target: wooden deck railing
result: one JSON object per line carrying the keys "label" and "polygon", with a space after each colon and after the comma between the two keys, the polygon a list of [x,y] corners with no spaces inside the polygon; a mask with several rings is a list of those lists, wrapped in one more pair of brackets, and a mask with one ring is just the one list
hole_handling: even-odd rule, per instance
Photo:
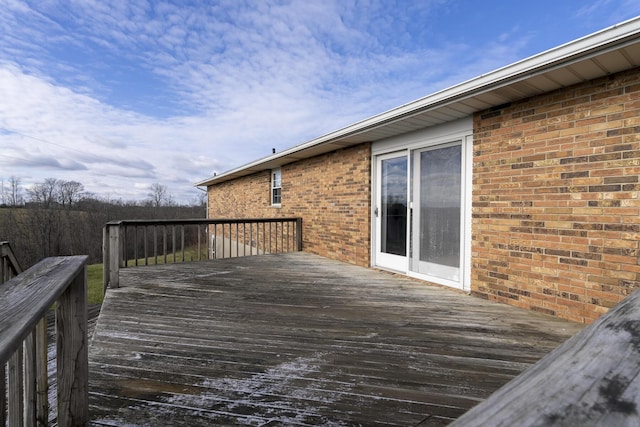
{"label": "wooden deck railing", "polygon": [[581,331],[450,425],[458,427],[493,426],[640,426],[640,291],[636,291],[591,325]]}
{"label": "wooden deck railing", "polygon": [[[84,425],[88,424],[88,372],[86,270],[87,256],[82,256],[47,258],[26,271],[9,278],[0,287],[0,426],[47,426],[49,416],[47,365],[48,361],[47,326],[46,317],[49,309],[56,303],[57,391],[57,419],[60,426]],[[19,265],[13,262],[10,246],[2,244],[3,280],[6,272],[19,273]]]}
{"label": "wooden deck railing", "polygon": [[0,242],[0,284],[6,282],[6,281],[22,272],[22,268],[16,258],[11,245],[10,242],[3,241],[5,242]]}
{"label": "wooden deck railing", "polygon": [[300,218],[277,218],[275,219],[196,219],[174,220],[127,220],[110,222],[105,225],[103,235],[103,268],[104,289],[119,286],[119,269],[131,266],[180,262],[297,251],[302,251],[302,222]]}

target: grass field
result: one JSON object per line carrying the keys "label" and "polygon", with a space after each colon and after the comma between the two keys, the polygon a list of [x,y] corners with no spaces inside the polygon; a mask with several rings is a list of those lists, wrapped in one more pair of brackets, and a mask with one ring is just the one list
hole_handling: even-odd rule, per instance
{"label": "grass field", "polygon": [[104,265],[100,264],[87,265],[88,294],[88,302],[90,305],[95,304],[101,304],[103,300],[103,266]]}

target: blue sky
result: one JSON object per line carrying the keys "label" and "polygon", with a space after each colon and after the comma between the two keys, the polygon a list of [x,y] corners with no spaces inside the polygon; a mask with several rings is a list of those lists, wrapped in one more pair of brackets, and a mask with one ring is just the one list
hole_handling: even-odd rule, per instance
{"label": "blue sky", "polygon": [[82,182],[87,190],[107,199],[144,200],[152,183],[165,184],[176,201],[187,203],[198,197],[192,183],[212,175],[284,149],[384,111],[639,15],[640,0],[538,0],[534,2],[461,0],[390,1],[375,0],[207,1],[97,0],[0,0],[0,178],[18,177],[25,188],[48,177]]}

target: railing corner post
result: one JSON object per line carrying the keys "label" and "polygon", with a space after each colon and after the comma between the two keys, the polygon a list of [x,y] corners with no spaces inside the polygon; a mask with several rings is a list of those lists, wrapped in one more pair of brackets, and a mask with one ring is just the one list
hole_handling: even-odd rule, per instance
{"label": "railing corner post", "polygon": [[303,243],[302,234],[302,218],[297,218],[296,221],[296,235],[297,247],[297,251],[302,251],[302,241]]}
{"label": "railing corner post", "polygon": [[58,424],[62,426],[82,426],[88,424],[88,349],[87,316],[87,280],[86,257],[81,271],[77,273],[72,282],[59,299],[56,310],[57,356],[58,407]]}
{"label": "railing corner post", "polygon": [[109,248],[107,258],[108,264],[107,270],[108,268],[108,286],[111,288],[119,288],[119,274],[122,246],[120,240],[120,224],[108,226],[109,230],[108,232],[109,244]]}
{"label": "railing corner post", "polygon": [[110,243],[109,234],[109,225],[105,224],[103,228],[103,242],[102,246],[103,254],[103,292],[105,295],[109,285],[110,275],[110,264],[109,260],[110,256],[110,252],[109,241]]}

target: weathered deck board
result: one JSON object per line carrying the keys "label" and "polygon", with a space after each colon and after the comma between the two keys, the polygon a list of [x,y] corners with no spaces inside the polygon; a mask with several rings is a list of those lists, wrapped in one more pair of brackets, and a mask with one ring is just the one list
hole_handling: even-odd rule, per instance
{"label": "weathered deck board", "polygon": [[361,268],[302,253],[121,269],[120,289],[109,290],[90,347],[90,414],[93,425],[421,425],[446,425],[582,328],[578,325],[482,300],[385,272]]}

